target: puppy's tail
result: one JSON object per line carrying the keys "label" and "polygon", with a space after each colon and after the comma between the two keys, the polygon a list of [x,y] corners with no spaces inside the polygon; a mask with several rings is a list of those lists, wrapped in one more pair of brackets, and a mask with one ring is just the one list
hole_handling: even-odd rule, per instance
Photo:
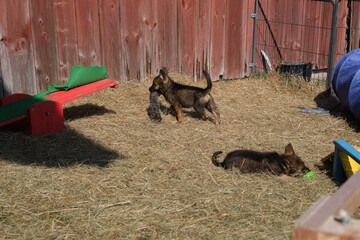
{"label": "puppy's tail", "polygon": [[204,74],[207,81],[207,87],[204,89],[205,93],[206,94],[210,92],[212,87],[212,81],[210,77],[210,76],[207,71],[203,70],[203,74]]}
{"label": "puppy's tail", "polygon": [[222,153],[222,151],[218,151],[214,153],[212,157],[212,162],[215,166],[220,167],[220,166],[223,167],[223,163],[221,163],[217,160],[217,156]]}

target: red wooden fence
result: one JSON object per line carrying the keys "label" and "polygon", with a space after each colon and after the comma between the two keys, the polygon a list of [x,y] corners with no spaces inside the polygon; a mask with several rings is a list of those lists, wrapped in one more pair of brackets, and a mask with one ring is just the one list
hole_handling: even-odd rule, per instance
{"label": "red wooden fence", "polygon": [[[261,64],[261,59],[260,50],[264,50],[275,65],[281,62],[313,62],[313,69],[327,69],[328,61],[330,39],[332,16],[332,5],[328,2],[301,0],[292,1],[282,0],[277,0],[277,5],[272,1],[260,1],[259,5],[260,10],[258,27],[259,37],[257,43],[258,47],[257,62]],[[346,52],[345,43],[347,8],[347,1],[343,1],[340,5],[337,36],[337,43],[335,57],[335,64]]]}
{"label": "red wooden fence", "polygon": [[349,50],[355,49],[360,47],[360,1],[355,1],[357,2],[351,2],[350,13],[349,19],[350,21],[350,36],[351,36],[349,40]]}
{"label": "red wooden fence", "polygon": [[[49,83],[62,84],[67,82],[72,65],[101,65],[106,66],[110,78],[120,81],[133,80],[143,80],[146,76],[155,75],[162,66],[166,66],[171,71],[193,75],[196,80],[202,78],[202,69],[208,70],[214,81],[220,78],[240,78],[250,73],[249,65],[251,59],[253,20],[249,15],[254,12],[255,0],[124,0],[0,0],[0,97],[15,92],[34,94],[46,90]],[[307,57],[309,51],[321,50],[327,53],[330,32],[322,27],[329,28],[331,12],[328,3],[302,0],[260,0],[268,18],[280,22],[290,21],[292,25],[271,23],[271,27],[281,47],[286,48],[283,52],[286,59],[294,61],[304,61],[308,59],[320,66],[326,66],[327,58],[322,55]],[[259,25],[259,39],[265,38],[263,44],[268,47],[273,44],[265,25]],[[356,21],[352,22],[354,30],[360,26],[355,5],[351,14]],[[338,40],[338,49],[344,49],[345,37],[340,33]],[[340,22],[346,18],[346,0],[340,12]],[[315,25],[315,28],[308,28],[303,32],[299,31],[298,25]],[[269,55],[278,63],[275,50],[271,50]],[[294,52],[289,50],[293,48],[299,50]]]}

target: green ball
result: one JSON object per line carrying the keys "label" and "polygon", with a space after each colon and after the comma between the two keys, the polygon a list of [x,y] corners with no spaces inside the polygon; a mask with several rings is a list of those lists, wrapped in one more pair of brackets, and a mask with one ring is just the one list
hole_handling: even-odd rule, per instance
{"label": "green ball", "polygon": [[312,171],[309,172],[303,175],[303,179],[304,178],[312,179],[314,176],[314,172]]}

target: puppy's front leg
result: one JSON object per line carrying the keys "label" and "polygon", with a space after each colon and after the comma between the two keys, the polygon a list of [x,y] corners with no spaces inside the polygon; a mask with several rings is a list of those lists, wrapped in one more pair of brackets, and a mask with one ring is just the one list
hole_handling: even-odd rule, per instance
{"label": "puppy's front leg", "polygon": [[177,101],[174,105],[175,110],[177,114],[177,119],[180,124],[183,120],[183,116],[182,107],[180,103],[178,102]]}

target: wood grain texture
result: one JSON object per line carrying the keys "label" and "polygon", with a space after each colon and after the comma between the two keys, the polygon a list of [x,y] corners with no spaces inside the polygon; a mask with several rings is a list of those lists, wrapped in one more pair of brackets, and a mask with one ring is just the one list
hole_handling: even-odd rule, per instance
{"label": "wood grain texture", "polygon": [[[253,20],[249,15],[254,12],[255,0],[246,1],[230,0],[136,0],[132,1],[110,0],[0,0],[1,7],[0,12],[0,56],[2,79],[0,83],[0,96],[15,92],[23,92],[33,94],[45,90],[49,83],[63,84],[68,80],[72,66],[77,65],[89,66],[100,65],[107,67],[109,77],[121,81],[131,80],[142,81],[147,77],[156,75],[161,67],[166,66],[169,71],[192,75],[196,81],[203,79],[202,70],[208,70],[212,79],[227,78],[240,78],[250,74],[249,64],[252,52]],[[256,62],[260,70],[262,62],[260,51],[264,50],[269,57],[274,68],[282,61],[289,62],[312,62],[315,68],[327,68],[331,20],[331,4],[327,2],[300,0],[291,1],[283,0],[260,1],[264,13],[259,8],[257,31]],[[347,1],[340,1],[339,24],[335,62],[346,52],[346,39]],[[360,25],[359,14],[360,2],[351,2],[349,46],[350,50],[359,47]]]}
{"label": "wood grain texture", "polygon": [[224,73],[224,58],[225,50],[224,52],[225,46],[225,27],[226,1],[222,1],[212,0],[211,7],[211,27],[210,50],[210,62],[209,73],[212,79],[212,80],[216,80],[222,77]]}
{"label": "wood grain texture", "polygon": [[99,2],[100,16],[100,30],[101,38],[102,60],[103,65],[106,66],[109,78],[113,79],[118,81],[125,80],[124,69],[123,63],[121,58],[122,46],[120,18],[120,0],[102,0]]}
{"label": "wood grain texture", "polygon": [[42,0],[30,0],[31,12],[31,21],[33,33],[34,48],[35,70],[38,92],[46,91],[48,84],[59,84],[59,66],[58,49],[55,23],[56,23],[55,5],[54,1]]}
{"label": "wood grain texture", "polygon": [[179,72],[181,73],[193,75],[194,73],[194,60],[195,52],[194,54],[195,42],[195,0],[177,0],[178,14],[178,46],[179,68]]}
{"label": "wood grain texture", "polygon": [[9,94],[5,92],[4,83],[2,75],[1,62],[1,56],[0,59],[0,99]]}
{"label": "wood grain texture", "polygon": [[[344,3],[340,3],[339,10],[338,24],[337,37],[335,49],[335,51],[334,66],[346,52],[346,44],[345,42],[346,38],[346,34],[347,8],[347,2],[344,1]],[[360,15],[358,15],[359,19]],[[358,41],[360,41],[359,39],[358,37]],[[360,12],[357,13],[360,14]]]}
{"label": "wood grain texture", "polygon": [[239,41],[242,37],[243,32],[242,18],[244,1],[231,0],[227,0],[226,6],[225,29],[225,36],[226,36],[225,40],[224,69],[224,78],[230,79],[235,78],[240,75],[240,71],[243,67],[241,61],[241,56],[242,50]]}
{"label": "wood grain texture", "polygon": [[322,197],[295,223],[294,227],[293,236],[295,240],[300,239],[318,239],[318,240],[331,238],[332,239],[359,239],[360,235],[360,221],[352,219],[349,224],[342,224],[335,220],[335,218],[340,216],[338,211],[343,210],[347,211],[349,217],[357,210],[360,205],[360,187],[359,189],[360,172],[358,172],[351,177],[334,193],[332,197]]}
{"label": "wood grain texture", "polygon": [[123,51],[122,56],[124,63],[124,67],[126,75],[126,80],[140,80],[144,78],[145,60],[141,58],[143,52],[144,46],[144,39],[143,33],[140,29],[141,25],[141,10],[140,10],[143,5],[144,0],[138,0],[135,5],[130,1],[121,1],[121,24],[122,22],[121,34],[123,46]]}
{"label": "wood grain texture", "polygon": [[61,85],[67,82],[69,78],[71,71],[71,67],[74,66],[79,65],[79,54],[77,40],[77,32],[75,10],[75,4],[74,0],[55,0],[56,20],[57,39],[58,43],[59,63],[59,72],[60,78],[59,82]]}
{"label": "wood grain texture", "polygon": [[211,30],[211,8],[212,0],[204,0],[202,1],[195,1],[195,30],[194,63],[194,77],[195,81],[200,81],[201,79],[205,79],[201,70],[205,70],[209,71],[210,66],[210,52]]}
{"label": "wood grain texture", "polygon": [[177,18],[178,14],[177,9],[177,2],[176,4],[171,0],[162,0],[158,2],[158,33],[159,35],[157,39],[158,43],[159,55],[159,67],[166,67],[170,71],[179,71],[178,42],[178,23]]}
{"label": "wood grain texture", "polygon": [[77,32],[78,39],[77,40],[78,44],[79,58],[79,64],[80,64],[86,67],[98,65],[102,65],[101,47],[100,32],[99,28],[100,24],[99,25],[98,0],[75,0]]}
{"label": "wood grain texture", "polygon": [[1,94],[6,95],[19,92],[33,94],[37,93],[37,84],[35,74],[35,67],[33,55],[34,50],[30,19],[29,4],[21,0],[8,1],[6,0],[0,0],[0,4],[2,7],[0,9],[0,49],[1,67],[2,79],[0,87],[2,87]]}
{"label": "wood grain texture", "polygon": [[155,75],[160,68],[159,49],[158,39],[160,35],[159,34],[159,8],[162,7],[159,1],[144,1],[144,6],[143,4],[141,16],[142,16],[141,26],[144,36],[144,46],[142,56],[145,60],[145,66],[144,72],[145,70],[144,76],[150,76]]}
{"label": "wood grain texture", "polygon": [[357,1],[353,1],[351,4],[351,13],[350,20],[351,18],[350,31],[350,37],[349,42],[350,40],[350,45],[349,50],[353,50],[359,48],[360,48],[360,15],[359,17],[360,9],[360,2]]}

